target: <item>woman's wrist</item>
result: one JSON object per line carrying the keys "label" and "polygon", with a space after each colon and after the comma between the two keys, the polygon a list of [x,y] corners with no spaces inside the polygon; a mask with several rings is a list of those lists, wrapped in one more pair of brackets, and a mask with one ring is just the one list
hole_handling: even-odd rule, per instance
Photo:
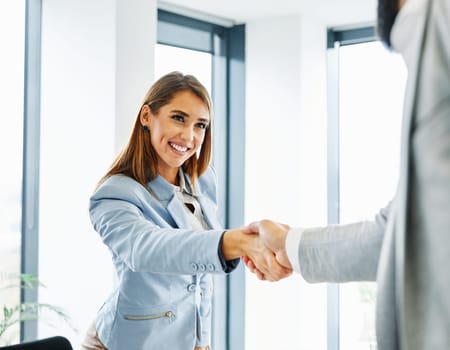
{"label": "woman's wrist", "polygon": [[223,236],[222,247],[222,253],[225,259],[228,260],[239,258],[245,255],[245,251],[244,246],[246,242],[246,236],[238,229],[234,229],[230,230],[226,230]]}

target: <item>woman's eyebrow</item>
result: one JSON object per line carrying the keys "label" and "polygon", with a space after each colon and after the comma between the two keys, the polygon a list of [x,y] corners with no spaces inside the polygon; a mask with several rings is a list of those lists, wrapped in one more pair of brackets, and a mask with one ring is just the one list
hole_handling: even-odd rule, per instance
{"label": "woman's eyebrow", "polygon": [[189,114],[183,111],[179,110],[171,110],[170,113],[175,113],[173,114],[177,113],[175,114],[180,114],[184,116],[189,117]]}

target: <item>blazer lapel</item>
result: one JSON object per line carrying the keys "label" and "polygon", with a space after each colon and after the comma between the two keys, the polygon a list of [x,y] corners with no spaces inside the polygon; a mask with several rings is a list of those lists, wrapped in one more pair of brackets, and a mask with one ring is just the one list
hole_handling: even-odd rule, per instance
{"label": "blazer lapel", "polygon": [[184,204],[179,200],[175,194],[174,194],[172,198],[169,202],[167,208],[170,214],[179,228],[188,229],[192,228],[192,224],[187,212],[185,208],[184,209]]}
{"label": "blazer lapel", "polygon": [[[192,229],[192,223],[187,211],[184,207],[183,203],[179,201],[175,194],[169,202],[167,207],[170,214],[176,223],[179,228]],[[208,224],[209,228],[214,229],[218,229],[222,227],[218,220],[217,221],[215,210],[214,211],[215,205],[206,197],[201,195],[196,197],[200,205],[205,222]]]}
{"label": "blazer lapel", "polygon": [[[167,209],[178,228],[192,229],[192,223],[188,213],[183,204],[176,195],[174,187],[160,176],[158,176],[148,184],[152,192],[163,204],[166,203]],[[205,195],[203,195],[200,188],[196,191],[193,190],[193,187],[188,176],[184,175],[184,179],[186,183],[188,191],[193,194],[198,201],[200,205],[203,215],[205,221],[211,229],[219,229],[223,227],[216,217],[216,205]]]}
{"label": "blazer lapel", "polygon": [[216,205],[213,201],[210,200],[208,196],[203,193],[200,183],[197,183],[197,188],[196,186],[195,190],[190,178],[184,173],[184,178],[187,190],[196,198],[200,205],[202,211],[203,217],[206,223],[210,229],[219,229],[224,226],[219,222],[217,218]]}
{"label": "blazer lapel", "polygon": [[149,183],[149,187],[151,191],[158,199],[162,204],[166,205],[168,211],[173,220],[178,228],[185,228],[187,229],[192,228],[192,225],[184,206],[178,199],[176,195],[174,186],[169,183],[161,176],[157,176],[154,180]]}
{"label": "blazer lapel", "polygon": [[405,94],[402,123],[400,176],[396,201],[398,206],[396,211],[394,228],[395,232],[394,238],[395,242],[394,253],[395,251],[395,286],[397,311],[398,327],[400,347],[405,346],[404,331],[404,312],[403,307],[404,295],[404,273],[405,245],[407,204],[409,173],[409,163],[411,147],[411,143],[412,125],[416,107],[418,80],[420,74],[423,48],[424,44],[427,20],[431,1],[426,1],[425,10],[421,15],[417,17],[416,29],[418,35],[410,37],[414,40],[410,58],[405,56],[408,72],[408,79]]}
{"label": "blazer lapel", "polygon": [[217,214],[215,209],[216,207],[214,203],[205,196],[201,195],[200,195],[196,197],[201,207],[204,218],[206,222],[211,229],[219,229],[223,227],[220,223],[217,218]]}

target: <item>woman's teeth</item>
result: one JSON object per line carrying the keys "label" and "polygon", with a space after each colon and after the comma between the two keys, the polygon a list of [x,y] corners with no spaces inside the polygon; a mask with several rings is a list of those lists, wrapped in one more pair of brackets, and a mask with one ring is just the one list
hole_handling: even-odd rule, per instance
{"label": "woman's teeth", "polygon": [[189,149],[187,147],[181,146],[173,143],[169,143],[171,147],[180,152],[185,152]]}

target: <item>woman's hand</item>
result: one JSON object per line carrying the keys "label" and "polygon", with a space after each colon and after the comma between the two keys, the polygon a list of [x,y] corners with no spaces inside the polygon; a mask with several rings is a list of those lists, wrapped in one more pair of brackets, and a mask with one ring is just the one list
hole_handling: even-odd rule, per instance
{"label": "woman's hand", "polygon": [[[261,221],[252,223],[246,227],[243,228],[243,232],[247,234],[258,234],[263,244],[275,254],[276,259],[280,265],[284,266],[289,269],[292,269],[285,247],[285,242],[287,234],[290,229],[288,225],[278,223],[268,220],[263,220]],[[264,274],[258,268],[257,264],[255,264],[250,256],[244,256],[243,261],[249,270],[253,273],[260,279],[264,280]]]}
{"label": "woman's hand", "polygon": [[239,257],[247,256],[254,264],[257,271],[258,278],[270,281],[277,281],[288,276],[292,273],[292,269],[283,266],[279,264],[274,253],[264,245],[258,234],[252,234],[239,229],[233,229],[225,232],[223,240],[222,249],[223,254],[226,260],[230,260]]}

